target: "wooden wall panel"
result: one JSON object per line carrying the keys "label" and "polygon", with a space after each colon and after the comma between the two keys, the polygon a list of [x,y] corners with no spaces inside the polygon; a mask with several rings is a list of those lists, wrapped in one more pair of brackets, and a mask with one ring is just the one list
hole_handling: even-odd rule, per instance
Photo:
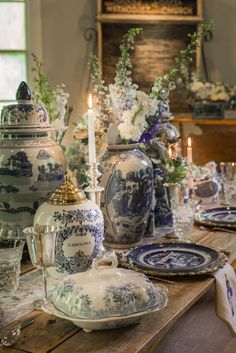
{"label": "wooden wall panel", "polygon": [[[209,161],[214,160],[218,164],[223,161],[226,162],[231,162],[236,161],[236,126],[231,126],[219,125],[215,126],[211,125],[207,126],[199,124],[197,125],[202,129],[202,134],[199,135],[191,134],[193,150],[193,162],[198,165],[203,165]],[[187,135],[184,134],[184,142],[188,141],[187,140]],[[183,152],[184,157],[186,154],[186,145]]]}
{"label": "wooden wall panel", "polygon": [[[133,79],[143,90],[148,91],[153,83],[156,76],[161,76],[174,66],[174,58],[179,54],[180,50],[184,48],[188,42],[187,34],[196,30],[196,24],[172,24],[168,23],[150,24],[144,24],[140,25],[119,23],[104,23],[102,26],[103,39],[102,54],[102,67],[103,77],[107,83],[111,83],[114,77],[116,64],[119,56],[119,46],[123,35],[132,27],[143,27],[143,32],[137,38],[135,44],[135,49],[132,54],[133,70]],[[174,92],[171,96],[171,110],[174,112],[183,112],[190,111],[184,97],[179,93]]]}

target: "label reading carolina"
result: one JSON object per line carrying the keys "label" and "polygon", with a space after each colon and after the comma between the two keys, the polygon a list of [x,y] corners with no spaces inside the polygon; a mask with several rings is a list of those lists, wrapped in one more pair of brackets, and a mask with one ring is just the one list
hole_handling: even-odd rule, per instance
{"label": "label reading carolina", "polygon": [[69,237],[64,241],[62,249],[63,249],[64,255],[65,257],[69,257],[74,256],[80,249],[86,255],[90,255],[93,251],[95,244],[94,237],[93,237],[89,234],[85,234],[78,236],[74,234]]}

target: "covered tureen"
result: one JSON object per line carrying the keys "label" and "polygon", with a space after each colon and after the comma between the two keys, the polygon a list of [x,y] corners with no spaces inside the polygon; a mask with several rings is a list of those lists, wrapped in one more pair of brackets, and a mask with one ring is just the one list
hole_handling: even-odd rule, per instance
{"label": "covered tureen", "polygon": [[117,268],[117,261],[114,255],[109,255],[102,259],[94,259],[92,269],[85,272],[67,276],[58,286],[53,293],[51,298],[52,304],[47,307],[46,311],[51,312],[56,315],[66,318],[74,322],[77,326],[81,327],[86,331],[119,327],[137,323],[141,317],[149,313],[163,308],[167,302],[167,291],[166,287],[158,285],[157,288],[144,274],[125,269]]}

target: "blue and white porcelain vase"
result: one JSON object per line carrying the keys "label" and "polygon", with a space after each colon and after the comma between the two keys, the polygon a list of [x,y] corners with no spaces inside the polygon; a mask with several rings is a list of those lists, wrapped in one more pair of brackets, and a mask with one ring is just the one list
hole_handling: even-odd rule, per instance
{"label": "blue and white porcelain vase", "polygon": [[164,177],[165,171],[164,173],[164,168],[161,162],[153,165],[154,173],[155,197],[155,206],[154,210],[155,224],[156,227],[164,227],[162,226],[172,227],[173,222],[172,215],[172,211],[171,209],[168,201],[163,183]]}
{"label": "blue and white porcelain vase", "polygon": [[104,225],[102,213],[99,207],[94,203],[86,198],[85,193],[81,190],[76,188],[70,181],[67,180],[51,194],[47,202],[43,203],[38,209],[34,218],[34,224],[45,225],[53,225],[61,228],[57,235],[57,239],[55,259],[55,267],[48,270],[53,277],[59,278],[69,274],[86,271],[90,266],[94,258],[98,255],[104,231]]}
{"label": "blue and white porcelain vase", "polygon": [[17,104],[8,105],[3,108],[0,119],[0,237],[5,238],[23,238],[22,230],[26,227],[32,225],[34,215],[40,204],[46,200],[49,193],[62,183],[65,166],[64,156],[61,148],[49,135],[51,128],[49,124],[47,113],[43,107],[35,104],[31,100],[31,94],[28,85],[23,81],[19,87],[17,93]]}
{"label": "blue and white porcelain vase", "polygon": [[104,245],[113,248],[127,248],[132,247],[140,242],[147,226],[147,222],[151,208],[153,192],[153,173],[152,162],[144,153],[139,150],[139,144],[130,144],[126,145],[109,145],[105,153],[102,158],[101,164],[102,174],[100,183],[104,188],[104,192],[102,196],[101,206],[104,217],[105,231],[105,238]]}

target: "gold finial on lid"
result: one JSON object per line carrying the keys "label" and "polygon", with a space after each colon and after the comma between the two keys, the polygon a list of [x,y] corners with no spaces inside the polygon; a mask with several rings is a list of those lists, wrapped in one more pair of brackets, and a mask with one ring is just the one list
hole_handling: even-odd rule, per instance
{"label": "gold finial on lid", "polygon": [[72,205],[79,204],[87,200],[85,193],[80,189],[76,188],[67,176],[66,176],[63,183],[49,196],[48,203],[55,205],[62,205],[60,206],[67,205]]}

